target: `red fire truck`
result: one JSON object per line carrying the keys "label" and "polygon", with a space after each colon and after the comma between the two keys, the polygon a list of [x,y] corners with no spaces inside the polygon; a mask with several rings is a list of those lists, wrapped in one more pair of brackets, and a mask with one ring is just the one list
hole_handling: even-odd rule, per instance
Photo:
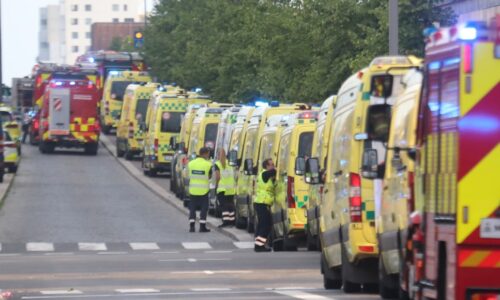
{"label": "red fire truck", "polygon": [[490,22],[470,22],[452,27],[439,29],[429,35],[426,50],[425,77],[419,116],[419,125],[417,141],[417,161],[415,195],[423,206],[423,213],[414,212],[410,218],[418,229],[408,245],[411,255],[409,282],[413,283],[406,287],[413,299],[466,299],[475,300],[500,299],[500,177],[498,173],[500,169],[500,14]]}
{"label": "red fire truck", "polygon": [[86,153],[93,155],[97,155],[100,128],[98,111],[99,95],[98,89],[95,82],[87,78],[88,74],[84,72],[73,72],[62,75],[55,73],[46,90],[43,97],[43,102],[40,113],[40,118],[39,131],[40,139],[39,148],[42,153],[49,153],[53,152],[56,146],[72,148],[75,147],[83,147]]}

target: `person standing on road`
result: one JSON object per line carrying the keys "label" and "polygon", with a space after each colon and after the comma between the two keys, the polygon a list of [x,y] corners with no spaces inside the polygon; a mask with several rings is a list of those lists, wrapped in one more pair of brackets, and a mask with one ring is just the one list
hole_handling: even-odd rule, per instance
{"label": "person standing on road", "polygon": [[235,222],[235,207],[234,203],[235,187],[234,168],[227,163],[226,155],[224,149],[219,149],[219,159],[215,165],[215,172],[217,188],[217,197],[218,201],[221,205],[222,209],[222,219],[223,223],[219,227],[233,226]]}
{"label": "person standing on road", "polygon": [[207,228],[206,223],[209,201],[208,195],[209,191],[209,181],[212,174],[212,164],[210,161],[210,148],[204,147],[199,150],[199,156],[193,160],[188,164],[189,184],[189,192],[190,196],[189,211],[190,209],[189,219],[190,227],[189,232],[195,232],[196,211],[199,206],[201,210],[200,215],[200,227],[199,232],[210,232],[210,229]]}
{"label": "person standing on road", "polygon": [[29,113],[27,112],[25,112],[23,116],[22,125],[22,134],[23,132],[22,139],[22,140],[23,145],[26,141],[26,137],[28,136],[29,132],[29,128],[31,124],[32,119]]}
{"label": "person standing on road", "polygon": [[254,205],[258,221],[255,236],[255,241],[254,252],[268,252],[272,250],[267,245],[266,247],[268,237],[272,226],[272,219],[270,210],[270,206],[273,204],[275,197],[275,187],[276,171],[272,159],[269,158],[264,160],[262,166],[264,170],[258,175],[257,182],[256,198],[254,202]]}

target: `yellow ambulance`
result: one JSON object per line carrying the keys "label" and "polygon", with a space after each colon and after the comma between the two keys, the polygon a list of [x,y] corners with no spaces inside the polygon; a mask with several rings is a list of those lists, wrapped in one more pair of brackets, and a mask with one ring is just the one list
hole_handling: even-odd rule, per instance
{"label": "yellow ambulance", "polygon": [[129,71],[110,71],[104,85],[103,94],[100,106],[100,110],[102,131],[106,134],[110,133],[111,129],[116,128],[118,122],[120,118],[121,110],[126,88],[130,84],[134,84],[152,82],[151,78],[147,72]]}
{"label": "yellow ambulance", "polygon": [[[313,146],[311,156],[318,159],[320,173],[323,174],[326,167],[327,152],[331,126],[333,118],[332,116],[336,101],[336,95],[327,98],[320,107],[313,139]],[[319,205],[321,202],[323,183],[319,183],[309,186],[309,200],[307,204],[306,244],[308,250],[316,250],[321,249],[318,236],[319,230],[319,224],[318,220],[319,216]]]}
{"label": "yellow ambulance", "polygon": [[148,109],[150,116],[147,127],[148,132],[144,147],[144,151],[142,167],[145,174],[150,176],[154,176],[159,172],[170,172],[175,149],[171,146],[171,140],[179,138],[179,134],[181,130],[181,124],[188,105],[197,103],[201,104],[210,102],[209,98],[200,96],[196,98],[190,98],[184,90],[179,88],[167,87],[167,91],[158,91]]}
{"label": "yellow ambulance", "polygon": [[[391,116],[391,108],[397,96],[405,92],[401,80],[405,73],[420,65],[420,60],[412,56],[376,57],[368,67],[351,76],[340,88],[333,116],[333,126],[330,136],[326,174],[326,180],[322,195],[323,199],[320,208],[320,235],[322,246],[322,268],[325,288],[343,288],[344,292],[350,293],[359,291],[362,287],[368,290],[378,290],[378,248],[375,219],[380,212],[380,205],[382,193],[382,180],[385,168],[385,155]],[[319,175],[318,160],[312,160],[315,167],[307,173]]]}
{"label": "yellow ambulance", "polygon": [[143,147],[146,130],[145,124],[148,117],[148,106],[153,92],[158,89],[161,85],[157,83],[145,83],[143,84],[131,84],[126,88],[119,122],[117,123],[116,140],[116,154],[119,158],[123,156],[128,160],[132,160],[135,155],[140,155],[143,151]]}
{"label": "yellow ambulance", "polygon": [[281,125],[283,128],[279,140],[276,164],[276,196],[275,201],[271,208],[273,224],[272,237],[272,242],[273,250],[278,251],[287,250],[296,251],[299,244],[305,241],[305,228],[307,224],[307,206],[309,199],[309,186],[304,182],[305,160],[311,157],[314,133],[316,126],[317,111],[305,111],[300,113],[291,115],[288,119],[282,120]]}

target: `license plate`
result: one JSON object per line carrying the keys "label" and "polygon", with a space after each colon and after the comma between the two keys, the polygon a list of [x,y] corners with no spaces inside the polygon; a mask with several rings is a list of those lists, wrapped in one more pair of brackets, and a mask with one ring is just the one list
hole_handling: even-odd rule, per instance
{"label": "license plate", "polygon": [[486,218],[481,220],[480,229],[480,237],[483,238],[491,238],[496,239],[500,238],[500,219],[496,218]]}

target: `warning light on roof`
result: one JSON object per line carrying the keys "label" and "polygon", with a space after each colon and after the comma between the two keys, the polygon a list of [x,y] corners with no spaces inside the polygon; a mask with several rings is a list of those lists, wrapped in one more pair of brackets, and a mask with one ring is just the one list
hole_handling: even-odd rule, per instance
{"label": "warning light on roof", "polygon": [[477,37],[477,29],[474,27],[462,27],[464,28],[460,28],[459,33],[459,35],[458,35],[461,40],[475,40]]}

